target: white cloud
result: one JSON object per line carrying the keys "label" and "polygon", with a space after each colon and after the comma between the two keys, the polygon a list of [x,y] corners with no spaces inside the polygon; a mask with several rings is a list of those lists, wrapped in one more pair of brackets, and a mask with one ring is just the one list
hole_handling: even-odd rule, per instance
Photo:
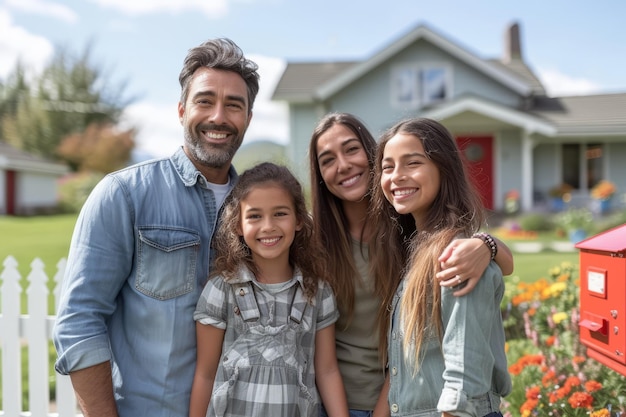
{"label": "white cloud", "polygon": [[5,4],[9,7],[13,9],[34,14],[38,14],[56,18],[72,24],[78,20],[78,15],[69,7],[56,3],[43,0],[5,0]]}
{"label": "white cloud", "polygon": [[552,68],[548,69],[542,68],[538,68],[538,76],[546,89],[549,96],[556,97],[561,96],[584,95],[601,92],[602,86],[594,81],[582,78],[577,78],[564,74],[558,70]]}
{"label": "white cloud", "polygon": [[260,82],[260,89],[254,104],[252,120],[247,132],[245,141],[248,142],[261,139],[267,139],[275,141],[282,144],[286,144],[289,140],[288,109],[286,103],[272,101],[271,97],[274,91],[275,87],[284,71],[286,63],[283,59],[251,54],[246,57],[256,62],[259,66]]}
{"label": "white cloud", "polygon": [[137,127],[138,131],[136,139],[136,150],[141,153],[147,153],[155,157],[167,156],[173,153],[175,149],[183,144],[183,131],[178,119],[177,112],[177,101],[166,104],[158,104],[147,101],[134,104],[127,108],[125,114],[126,118],[123,123],[125,128],[130,127]]}
{"label": "white cloud", "polygon": [[15,68],[15,64],[19,59],[26,68],[28,73],[34,72],[39,73],[53,54],[54,48],[52,44],[45,38],[30,33],[21,27],[15,25],[12,20],[10,15],[6,10],[0,9],[0,54],[2,58],[0,61],[0,79],[4,78]]}
{"label": "white cloud", "polygon": [[90,0],[102,7],[115,9],[124,13],[132,15],[136,15],[154,13],[177,13],[197,10],[204,14],[209,18],[213,19],[225,16],[228,11],[228,0],[178,0],[174,1],[170,0]]}

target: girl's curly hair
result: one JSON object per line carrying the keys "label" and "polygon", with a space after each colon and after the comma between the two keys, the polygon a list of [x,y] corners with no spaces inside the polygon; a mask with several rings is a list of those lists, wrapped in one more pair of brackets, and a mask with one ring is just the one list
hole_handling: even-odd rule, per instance
{"label": "girl's curly hair", "polygon": [[310,300],[315,296],[320,278],[327,281],[326,263],[318,239],[314,236],[312,219],[307,209],[302,186],[288,168],[268,162],[264,162],[245,171],[239,178],[237,183],[225,201],[221,222],[213,241],[213,249],[215,253],[215,262],[212,275],[222,275],[227,280],[235,275],[242,264],[246,265],[253,273],[257,274],[257,269],[254,263],[249,249],[242,237],[238,234],[237,229],[241,223],[241,201],[246,198],[253,189],[261,185],[271,184],[282,188],[291,196],[297,220],[302,226],[301,230],[296,231],[295,237],[290,249],[289,259],[291,264],[302,272],[305,292]]}

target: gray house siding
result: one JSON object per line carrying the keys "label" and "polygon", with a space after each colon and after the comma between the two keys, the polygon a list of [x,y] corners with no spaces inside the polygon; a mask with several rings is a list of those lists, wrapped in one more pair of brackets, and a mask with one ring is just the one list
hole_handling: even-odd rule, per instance
{"label": "gray house siding", "polygon": [[494,195],[494,205],[496,210],[502,209],[504,204],[504,200],[507,193],[513,190],[522,191],[522,172],[521,161],[519,157],[522,148],[521,144],[520,131],[517,129],[499,131],[496,135],[496,143],[494,155],[494,174],[496,178],[496,189]]}
{"label": "gray house siding", "polygon": [[317,111],[314,105],[290,105],[290,140],[288,148],[288,155],[292,164],[291,169],[300,181],[308,188],[309,181],[308,174],[308,147],[312,132],[323,112]]}
{"label": "gray house siding", "polygon": [[547,205],[549,197],[550,190],[561,183],[561,169],[562,163],[560,147],[552,143],[543,143],[533,148],[533,181],[534,187],[533,192],[535,205]]}

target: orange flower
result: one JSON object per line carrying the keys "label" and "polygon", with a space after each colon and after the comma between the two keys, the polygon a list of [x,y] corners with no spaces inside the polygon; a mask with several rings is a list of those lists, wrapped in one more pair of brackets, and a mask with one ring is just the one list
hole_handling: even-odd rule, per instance
{"label": "orange flower", "polygon": [[602,180],[592,188],[591,192],[591,196],[596,199],[604,200],[609,198],[615,193],[616,189],[615,185],[611,182],[606,180]]}
{"label": "orange flower", "polygon": [[548,370],[545,374],[542,379],[542,383],[544,387],[546,387],[552,385],[557,382],[556,381],[556,375],[554,371],[555,370]]}
{"label": "orange flower", "polygon": [[565,282],[569,280],[569,275],[567,274],[562,274],[557,278],[557,282]]}
{"label": "orange flower", "polygon": [[529,400],[537,400],[539,397],[541,393],[540,387],[536,386],[535,386],[528,388],[526,391],[526,398]]}
{"label": "orange flower", "polygon": [[568,402],[572,408],[591,408],[593,403],[593,398],[590,394],[581,392],[574,392],[568,400]]}
{"label": "orange flower", "polygon": [[[539,400],[534,399],[530,399],[526,401],[525,401],[520,408],[520,412],[521,412],[523,416],[526,411],[531,412],[535,409],[539,402]],[[525,415],[530,415],[528,414],[527,414]]]}
{"label": "orange flower", "polygon": [[564,385],[570,388],[579,386],[582,384],[581,383],[580,379],[576,376],[571,376],[569,377],[568,377]]}
{"label": "orange flower", "polygon": [[518,362],[519,363],[512,364],[509,368],[509,373],[512,375],[518,375],[523,371],[524,367],[523,365]]}
{"label": "orange flower", "polygon": [[547,347],[550,347],[554,345],[556,338],[556,336],[552,335],[553,336],[549,336],[546,340],[545,343]]}
{"label": "orange flower", "polygon": [[591,381],[587,381],[584,386],[586,391],[590,393],[598,390],[602,389],[603,385],[597,381],[593,380],[589,380]]}
{"label": "orange flower", "polygon": [[549,395],[549,399],[550,403],[556,403],[560,400],[564,398],[571,392],[571,388],[566,386],[565,386],[551,392]]}
{"label": "orange flower", "polygon": [[610,414],[609,410],[605,408],[603,408],[603,409],[595,411],[591,413],[590,417],[611,417]]}
{"label": "orange flower", "polygon": [[585,362],[586,360],[587,359],[583,356],[573,356],[572,358],[572,362],[575,364],[579,364]]}

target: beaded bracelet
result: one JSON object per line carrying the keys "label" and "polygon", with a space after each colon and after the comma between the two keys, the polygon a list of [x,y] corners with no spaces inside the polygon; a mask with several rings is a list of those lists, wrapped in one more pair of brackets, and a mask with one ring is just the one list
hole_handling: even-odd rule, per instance
{"label": "beaded bracelet", "polygon": [[475,233],[470,237],[480,239],[487,245],[491,252],[491,260],[493,260],[497,254],[498,248],[497,249],[497,244],[493,237],[487,233],[483,232],[478,232],[480,233]]}

